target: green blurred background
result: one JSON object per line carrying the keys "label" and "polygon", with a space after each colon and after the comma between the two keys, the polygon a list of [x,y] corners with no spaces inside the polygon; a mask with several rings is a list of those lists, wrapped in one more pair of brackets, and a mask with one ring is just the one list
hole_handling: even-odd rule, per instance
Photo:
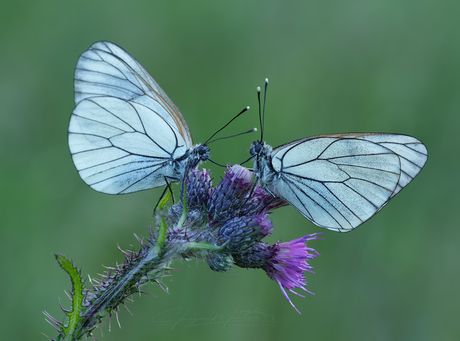
{"label": "green blurred background", "polygon": [[[282,295],[276,283],[268,279],[262,271],[236,269],[224,274],[214,273],[202,262],[177,263],[170,279],[165,279],[170,295],[153,285],[145,289],[158,297],[136,296],[127,305],[133,317],[122,307],[120,314],[121,330],[113,318],[110,333],[107,318],[94,337],[104,340],[270,340],[291,339],[339,340],[456,340],[460,339],[459,274],[458,161],[460,110],[460,1],[343,0],[321,1],[195,1],[5,1],[0,3],[0,107],[1,203],[0,258],[2,263],[1,338],[7,340],[44,340],[41,332],[56,338],[56,332],[44,321],[43,309],[62,320],[58,297],[69,307],[64,290],[70,290],[70,281],[54,260],[53,253],[66,254],[91,278],[122,259],[117,244],[124,248],[138,247],[133,234],[147,236],[153,207],[161,193],[160,189],[123,196],[109,196],[92,191],[80,179],[72,163],[67,146],[67,124],[73,108],[73,73],[78,56],[97,40],[109,40],[122,46],[140,61],[182,110],[196,142],[202,142],[247,104],[253,108],[224,133],[236,133],[258,125],[256,87],[269,77],[266,129],[266,140],[273,146],[310,135],[343,132],[390,132],[414,135],[426,144],[431,155],[423,172],[377,216],[348,235],[326,231],[325,240],[309,242],[323,255],[311,261],[317,273],[307,274],[308,288],[316,294],[302,298],[291,295],[302,316],[296,313]],[[272,214],[276,229],[270,241],[294,239],[321,230],[288,206]],[[254,134],[212,144],[212,156],[215,161],[237,163],[247,158],[250,143],[259,136]],[[223,170],[207,163],[217,181]]]}

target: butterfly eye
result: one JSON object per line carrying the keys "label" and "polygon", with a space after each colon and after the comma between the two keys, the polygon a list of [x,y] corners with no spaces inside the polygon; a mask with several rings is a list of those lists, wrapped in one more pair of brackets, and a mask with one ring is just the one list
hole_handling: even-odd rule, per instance
{"label": "butterfly eye", "polygon": [[261,143],[260,142],[256,142],[258,143],[254,145],[254,150],[255,154],[259,154],[262,151],[263,147]]}
{"label": "butterfly eye", "polygon": [[198,146],[197,150],[199,155],[202,157],[208,153],[209,153],[209,148],[206,147],[202,145]]}
{"label": "butterfly eye", "polygon": [[201,145],[198,150],[198,152],[201,156],[205,154],[206,152],[206,151]]}

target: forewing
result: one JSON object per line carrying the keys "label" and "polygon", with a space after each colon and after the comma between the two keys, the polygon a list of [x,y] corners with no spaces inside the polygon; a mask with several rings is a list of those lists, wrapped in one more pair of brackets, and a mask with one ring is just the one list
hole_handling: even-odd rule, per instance
{"label": "forewing", "polygon": [[176,128],[186,142],[188,147],[192,146],[192,138],[187,124],[179,110],[159,85],[132,55],[120,47],[111,42],[95,42],[90,48],[81,55],[77,63],[74,80],[75,100],[76,104],[87,98],[98,96],[110,96],[141,104],[150,108],[153,112],[162,117],[172,126]]}
{"label": "forewing", "polygon": [[401,176],[397,186],[390,198],[394,197],[399,191],[410,183],[421,170],[424,166],[428,157],[428,152],[426,146],[420,141],[412,136],[395,134],[365,134],[357,136],[357,138],[373,142],[383,146],[389,149],[399,156],[401,164]]}
{"label": "forewing", "polygon": [[347,232],[357,227],[375,214],[396,194],[416,176],[426,162],[427,154],[426,149],[421,142],[410,136],[390,134],[339,134],[312,137],[292,142],[275,149],[272,154],[272,165],[279,177],[268,189],[285,200],[316,225],[336,231]]}
{"label": "forewing", "polygon": [[73,161],[81,177],[89,186],[98,191],[109,194],[124,194],[157,187],[165,184],[165,177],[179,180],[183,178],[183,174],[176,174],[171,165],[171,160],[186,154],[187,148],[185,142],[175,128],[161,116],[156,114],[153,110],[141,104],[111,97],[93,97],[82,100],[78,103],[72,114],[69,126],[69,146]]}

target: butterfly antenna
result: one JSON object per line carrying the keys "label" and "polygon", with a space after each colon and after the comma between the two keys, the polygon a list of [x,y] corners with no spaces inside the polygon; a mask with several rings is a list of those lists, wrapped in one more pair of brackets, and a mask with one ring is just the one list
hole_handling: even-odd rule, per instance
{"label": "butterfly antenna", "polygon": [[247,131],[243,132],[228,136],[217,138],[213,140],[206,143],[208,145],[218,140],[230,138],[245,134],[257,131],[257,128],[253,128]]}
{"label": "butterfly antenna", "polygon": [[241,115],[248,110],[249,110],[250,107],[248,105],[247,107],[243,109],[240,113],[235,116],[226,124],[221,128],[214,133],[203,145],[207,145],[210,140],[217,134],[225,128],[232,122]]}
{"label": "butterfly antenna", "polygon": [[[228,136],[217,138],[211,141],[207,142],[208,145],[218,140],[225,139],[229,138],[234,137],[248,133],[254,132],[257,131],[257,128],[253,128],[247,131],[236,134],[229,136]],[[217,165],[222,167],[226,167],[227,166],[218,163],[209,158],[207,160]],[[246,161],[245,162],[249,161],[249,159]],[[251,157],[252,159],[252,156]]]}
{"label": "butterfly antenna", "polygon": [[253,158],[254,158],[254,155],[251,155],[248,159],[241,163],[239,164],[242,165],[249,161]]}
{"label": "butterfly antenna", "polygon": [[259,122],[261,130],[261,135],[260,142],[264,141],[263,140],[263,127],[262,122],[261,105],[261,101],[260,96],[261,88],[259,87],[257,87],[258,106],[259,110]]}
{"label": "butterfly antenna", "polygon": [[210,159],[206,160],[209,161],[212,163],[217,165],[221,167],[227,167],[227,166],[220,164]]}
{"label": "butterfly antenna", "polygon": [[[266,78],[265,81],[264,102],[263,104],[262,117],[261,128],[262,132],[262,136],[265,129],[265,112],[266,100],[267,94],[268,82],[268,78]],[[259,100],[259,108],[260,106],[260,98]],[[263,141],[262,137],[261,139],[261,143]]]}

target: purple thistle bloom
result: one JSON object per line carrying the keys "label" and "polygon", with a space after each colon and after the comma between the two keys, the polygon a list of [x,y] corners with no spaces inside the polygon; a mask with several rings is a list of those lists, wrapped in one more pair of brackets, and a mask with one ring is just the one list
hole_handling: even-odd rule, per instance
{"label": "purple thistle bloom", "polygon": [[[191,171],[186,181],[187,222],[194,226],[198,220],[206,222],[206,230],[217,232],[222,226],[226,232],[221,232],[220,236],[228,234],[229,225],[233,224],[234,228],[246,226],[250,229],[256,225],[260,226],[260,233],[264,234],[263,238],[273,228],[267,214],[274,209],[286,205],[285,202],[266,193],[258,186],[253,190],[254,185],[252,181],[253,175],[249,170],[238,165],[228,168],[222,181],[213,189],[209,171],[202,171],[195,169]],[[167,217],[173,225],[177,224],[183,211],[184,202],[171,206]]]}
{"label": "purple thistle bloom", "polygon": [[268,245],[263,242],[259,243],[249,251],[240,254],[235,257],[235,264],[241,267],[250,268],[260,268],[264,270],[271,279],[276,281],[280,287],[283,294],[296,311],[300,313],[293,304],[286,292],[288,290],[297,295],[304,297],[292,289],[299,288],[312,294],[314,294],[305,288],[307,284],[303,273],[306,271],[313,273],[312,268],[306,261],[316,257],[320,254],[314,249],[307,247],[306,241],[317,239],[323,239],[316,236],[321,233],[316,233],[284,243],[277,242],[273,245]]}
{"label": "purple thistle bloom", "polygon": [[234,165],[233,167],[229,167],[223,179],[216,187],[207,201],[208,215],[217,223],[228,219],[228,217],[243,216],[247,216],[264,212],[269,213],[274,209],[287,204],[279,198],[274,198],[270,195],[266,193],[258,186],[253,190],[254,185],[252,181],[253,175],[249,170],[239,165]]}
{"label": "purple thistle bloom", "polygon": [[[261,241],[274,229],[268,214],[276,208],[286,205],[280,198],[274,198],[252,182],[253,174],[247,169],[238,165],[229,168],[222,180],[214,189],[208,171],[193,170],[187,179],[186,186],[187,221],[192,225],[207,223],[205,227],[200,228],[201,232],[192,236],[191,230],[187,237],[196,241],[206,242],[221,248],[208,252],[204,257],[212,270],[222,272],[229,270],[233,264],[246,268],[259,268],[264,269],[269,277],[277,282],[286,298],[297,311],[286,292],[288,290],[302,297],[293,289],[300,288],[311,293],[306,288],[306,280],[303,274],[305,271],[312,272],[312,268],[306,261],[320,255],[315,250],[306,246],[306,241],[318,239],[317,234],[310,235],[284,243],[276,243],[270,246]],[[171,206],[169,217],[174,227],[180,218],[184,203]]]}
{"label": "purple thistle bloom", "polygon": [[320,255],[317,251],[311,248],[307,247],[306,242],[315,239],[324,239],[317,236],[320,233],[316,233],[284,243],[277,243],[271,246],[273,253],[271,258],[267,260],[266,265],[264,269],[269,277],[278,283],[282,292],[285,297],[298,313],[301,314],[294,305],[286,292],[287,289],[298,296],[305,297],[297,293],[292,289],[300,288],[307,292],[315,294],[306,289],[306,280],[303,274],[305,271],[313,273],[313,267],[307,263],[307,260],[314,258]]}
{"label": "purple thistle bloom", "polygon": [[234,218],[224,223],[224,225],[219,228],[218,234],[218,238],[223,244],[226,243],[225,250],[229,252],[236,252],[238,253],[246,250],[258,243],[263,238],[272,233],[268,232],[274,229],[267,214],[257,214],[252,216],[246,216]]}
{"label": "purple thistle bloom", "polygon": [[192,207],[200,206],[207,202],[213,190],[212,184],[212,180],[209,173],[209,170],[205,170],[201,171],[194,169],[189,174],[186,181],[187,206]]}
{"label": "purple thistle bloom", "polygon": [[180,249],[179,235],[184,235],[183,241],[205,242],[215,246],[217,250],[207,251],[203,256],[214,271],[227,271],[234,264],[233,256],[249,249],[258,243],[269,234],[273,227],[268,214],[275,208],[286,205],[283,201],[267,194],[257,186],[254,190],[253,175],[249,170],[238,165],[228,168],[222,181],[214,188],[208,171],[202,171],[195,169],[190,172],[185,185],[186,198],[185,202],[187,206],[186,215],[183,226],[177,228],[180,220],[182,219],[184,200],[180,203],[173,205],[166,217],[171,230],[168,236],[172,238]]}

